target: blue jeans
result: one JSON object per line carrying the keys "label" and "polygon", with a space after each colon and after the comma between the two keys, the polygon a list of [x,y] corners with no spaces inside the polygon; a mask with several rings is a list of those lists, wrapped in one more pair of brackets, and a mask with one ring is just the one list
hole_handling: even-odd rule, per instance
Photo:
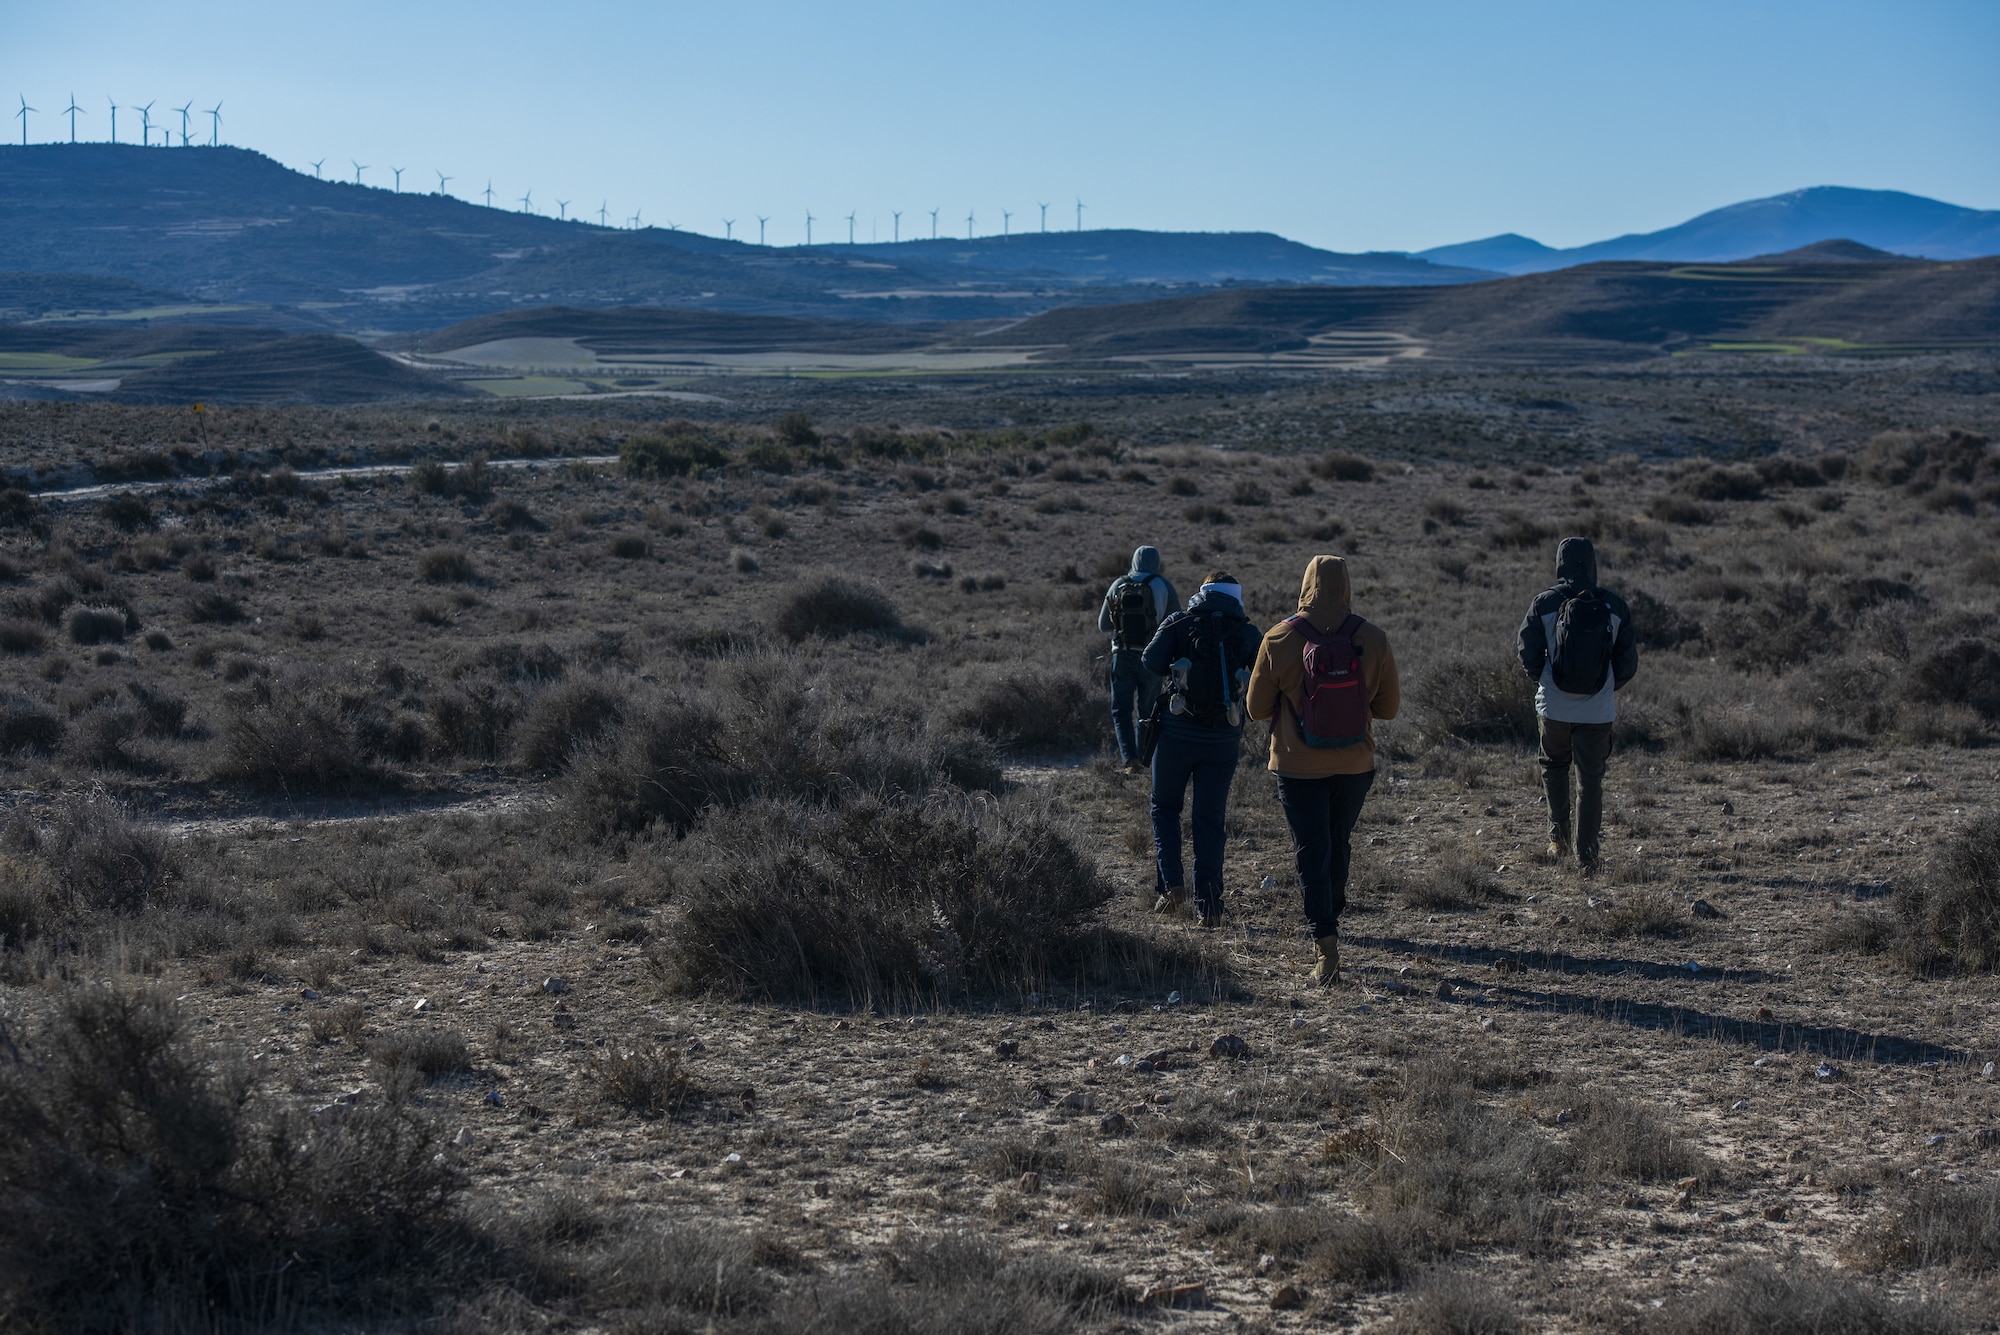
{"label": "blue jeans", "polygon": [[1111,714],[1121,762],[1128,765],[1136,760],[1135,720],[1150,715],[1165,680],[1143,667],[1140,650],[1114,650],[1111,655],[1110,674]]}
{"label": "blue jeans", "polygon": [[1193,798],[1191,818],[1195,869],[1195,900],[1202,914],[1220,914],[1222,906],[1225,816],[1229,792],[1237,762],[1240,730],[1229,728],[1206,729],[1190,724],[1170,722],[1163,727],[1153,761],[1150,811],[1156,851],[1156,892],[1182,889],[1186,884],[1182,854],[1181,815],[1186,790],[1192,782]]}
{"label": "blue jeans", "polygon": [[1309,778],[1278,777],[1279,799],[1292,835],[1305,914],[1316,939],[1337,934],[1338,919],[1345,906],[1351,859],[1351,836],[1374,778],[1373,771],[1359,774]]}

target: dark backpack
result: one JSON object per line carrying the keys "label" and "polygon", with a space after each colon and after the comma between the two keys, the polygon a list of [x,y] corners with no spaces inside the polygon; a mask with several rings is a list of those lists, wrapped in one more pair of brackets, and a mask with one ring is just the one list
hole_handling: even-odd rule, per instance
{"label": "dark backpack", "polygon": [[1315,748],[1339,748],[1354,745],[1367,738],[1371,705],[1363,671],[1362,651],[1356,637],[1363,620],[1352,613],[1328,635],[1318,631],[1302,613],[1286,620],[1306,641],[1304,649],[1303,706],[1293,708],[1301,737],[1307,746]]}
{"label": "dark backpack", "polygon": [[1192,613],[1188,615],[1189,645],[1186,656],[1190,663],[1183,687],[1177,692],[1182,702],[1181,716],[1206,727],[1234,726],[1230,709],[1241,700],[1242,693],[1236,680],[1238,670],[1250,666],[1235,643],[1238,618],[1211,614]]}
{"label": "dark backpack", "polygon": [[1159,620],[1157,599],[1149,583],[1156,577],[1150,574],[1135,576],[1127,574],[1114,583],[1109,596],[1111,606],[1114,648],[1143,651],[1158,630]]}
{"label": "dark backpack", "polygon": [[1610,672],[1615,634],[1612,612],[1604,597],[1595,589],[1584,588],[1571,595],[1562,605],[1557,614],[1550,658],[1551,677],[1555,686],[1564,693],[1589,696],[1601,691]]}

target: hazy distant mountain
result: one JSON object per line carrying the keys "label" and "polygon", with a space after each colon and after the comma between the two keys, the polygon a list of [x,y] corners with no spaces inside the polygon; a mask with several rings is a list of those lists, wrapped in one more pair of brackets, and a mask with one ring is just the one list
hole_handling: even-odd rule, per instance
{"label": "hazy distant mountain", "polygon": [[[1489,279],[1492,273],[1394,252],[1351,254],[1322,250],[1269,233],[1190,233],[1110,229],[1080,232],[1031,232],[978,238],[859,244],[850,249],[875,257],[933,269],[954,268],[1062,277],[1089,284],[1220,285],[1230,283],[1298,283],[1385,286],[1444,284]],[[848,246],[827,248],[846,254]]]}
{"label": "hazy distant mountain", "polygon": [[1937,259],[1963,259],[2000,253],[2000,211],[1975,210],[1901,192],[1822,186],[1727,206],[1661,231],[1628,235],[1574,248],[1554,249],[1513,234],[1417,252],[1417,257],[1443,264],[1496,270],[1515,274],[1547,271],[1600,260],[1724,262],[1791,251],[1823,241],[1845,239],[1886,252]]}

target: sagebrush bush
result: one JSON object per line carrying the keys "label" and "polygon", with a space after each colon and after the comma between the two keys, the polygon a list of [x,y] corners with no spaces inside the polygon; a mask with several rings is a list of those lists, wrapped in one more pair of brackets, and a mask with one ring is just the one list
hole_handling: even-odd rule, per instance
{"label": "sagebrush bush", "polygon": [[64,736],[60,753],[64,762],[85,769],[138,770],[145,767],[146,760],[131,748],[146,731],[146,721],[138,709],[111,696],[75,717]]}
{"label": "sagebrush bush", "polygon": [[388,779],[369,742],[390,736],[390,724],[366,697],[345,693],[315,676],[302,675],[259,679],[232,698],[221,728],[217,777],[247,782],[286,794],[308,794],[340,791]]}
{"label": "sagebrush bush", "polygon": [[636,1050],[608,1049],[601,1052],[586,1065],[584,1079],[599,1101],[648,1118],[675,1114],[690,1095],[691,1081],[678,1050],[657,1045]]}
{"label": "sagebrush bush", "polygon": [[1369,482],[1375,479],[1375,465],[1370,461],[1353,453],[1335,452],[1320,456],[1312,462],[1313,471],[1323,479],[1356,482]]}
{"label": "sagebrush bush", "polygon": [[20,1037],[21,1053],[0,1064],[0,1304],[25,1328],[56,1330],[211,1329],[265,1321],[271,1312],[343,1308],[380,1311],[423,1305],[435,1281],[460,1176],[438,1153],[442,1137],[416,1107],[400,1102],[347,1105],[308,1119],[260,1096],[245,1066],[194,1044],[173,1004],[151,994],[87,987],[63,995],[53,1019]]}
{"label": "sagebrush bush", "polygon": [[1410,696],[1420,729],[1433,739],[1447,737],[1467,742],[1533,744],[1539,739],[1534,684],[1512,655],[1488,659],[1450,658],[1432,665],[1411,685]]}
{"label": "sagebrush bush", "polygon": [[11,654],[26,654],[39,653],[45,649],[47,642],[46,634],[32,622],[18,619],[0,620],[0,652]]}
{"label": "sagebrush bush", "polygon": [[513,730],[518,762],[527,769],[551,773],[563,769],[580,747],[599,738],[622,718],[627,704],[625,693],[604,681],[584,679],[557,683],[534,698]]}
{"label": "sagebrush bush", "polygon": [[23,834],[47,869],[53,890],[62,902],[75,911],[135,912],[157,901],[181,874],[182,858],[161,828],[136,820],[122,803],[99,788],[67,794],[45,811],[41,824],[23,828]]}
{"label": "sagebrush bush", "polygon": [[2000,967],[2000,814],[1988,813],[1942,839],[1925,869],[1897,883],[1894,903],[1903,932],[1898,950],[1914,967],[1962,972],[1991,972]]}
{"label": "sagebrush bush", "polygon": [[790,590],[781,600],[772,627],[785,640],[799,642],[811,637],[836,638],[858,633],[874,631],[893,632],[903,625],[895,607],[880,590],[839,577],[828,577]]}
{"label": "sagebrush bush", "polygon": [[61,717],[52,707],[18,690],[0,689],[0,754],[27,751],[47,753],[56,749],[63,737],[65,725]]}
{"label": "sagebrush bush", "polygon": [[728,451],[691,428],[661,433],[638,434],[627,438],[619,449],[621,466],[627,474],[636,477],[681,476],[728,462]]}
{"label": "sagebrush bush", "polygon": [[476,577],[472,560],[463,549],[455,546],[441,546],[425,550],[418,558],[418,573],[424,581],[433,583],[470,582]]}
{"label": "sagebrush bush", "polygon": [[124,612],[114,607],[89,606],[79,608],[70,615],[67,631],[71,640],[80,645],[92,645],[122,642],[128,633],[127,619]]}
{"label": "sagebrush bush", "polygon": [[715,989],[740,995],[849,1001],[871,998],[951,996],[1033,977],[1055,962],[1114,891],[1066,824],[1046,807],[939,796],[922,800],[857,799],[829,809],[770,801],[710,815],[675,854],[675,923],[663,954],[669,980],[681,990]]}
{"label": "sagebrush bush", "polygon": [[1687,1299],[1670,1299],[1644,1315],[1638,1326],[1641,1335],[1955,1335],[1965,1328],[1949,1306],[1930,1299],[1900,1300],[1842,1274],[1789,1260],[1782,1270],[1760,1262],[1740,1265]]}
{"label": "sagebrush bush", "polygon": [[953,722],[1006,745],[1035,749],[1093,750],[1109,736],[1108,714],[1103,705],[1102,692],[1079,673],[1056,671],[1025,671],[993,679],[976,688],[953,716]]}

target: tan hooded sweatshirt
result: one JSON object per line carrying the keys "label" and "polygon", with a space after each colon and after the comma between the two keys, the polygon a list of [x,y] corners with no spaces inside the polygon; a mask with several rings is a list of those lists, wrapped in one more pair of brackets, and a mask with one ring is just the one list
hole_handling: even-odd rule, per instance
{"label": "tan hooded sweatshirt", "polygon": [[[1312,748],[1300,736],[1296,711],[1303,698],[1305,638],[1289,624],[1282,621],[1265,634],[1248,686],[1246,708],[1251,719],[1272,722],[1269,770],[1283,777],[1311,778],[1372,772],[1375,749],[1372,735],[1346,748]],[[1349,576],[1345,558],[1321,554],[1311,559],[1303,578],[1299,609],[1315,629],[1324,633],[1334,631],[1352,611]],[[1372,718],[1387,720],[1396,717],[1400,704],[1398,672],[1386,635],[1378,626],[1364,620],[1356,633]]]}

